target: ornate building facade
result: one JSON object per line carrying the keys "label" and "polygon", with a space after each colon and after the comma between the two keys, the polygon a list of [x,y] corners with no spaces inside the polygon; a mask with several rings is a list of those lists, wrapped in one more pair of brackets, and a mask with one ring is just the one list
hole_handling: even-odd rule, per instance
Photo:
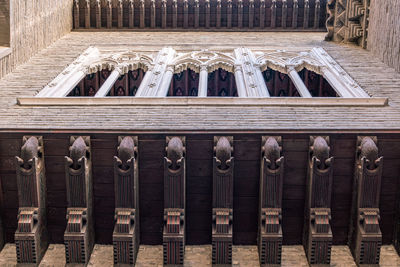
{"label": "ornate building facade", "polygon": [[[114,265],[263,266],[337,265],[400,266],[400,215],[400,84],[398,42],[400,35],[397,0],[381,4],[374,0],[126,0],[16,1],[0,0],[0,100],[2,104],[0,126],[0,194],[1,241],[0,265],[25,264],[51,266],[70,264],[104,266]],[[390,42],[384,53],[377,47]],[[381,19],[377,14],[383,13],[390,19]]]}

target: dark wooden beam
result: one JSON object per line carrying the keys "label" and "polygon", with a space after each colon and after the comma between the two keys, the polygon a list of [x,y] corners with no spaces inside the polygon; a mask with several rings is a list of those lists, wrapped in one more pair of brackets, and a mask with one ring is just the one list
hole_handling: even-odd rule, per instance
{"label": "dark wooden beam", "polygon": [[24,264],[38,265],[46,252],[48,244],[47,236],[46,209],[46,182],[44,160],[44,148],[42,136],[23,136],[23,145],[21,149],[21,157],[16,157],[16,166],[18,193],[18,201],[19,205],[18,214],[18,226],[15,235],[15,239],[17,254],[17,263]]}
{"label": "dark wooden beam", "polygon": [[115,207],[115,223],[113,235],[114,257],[114,265],[122,264],[134,265],[136,260],[138,250],[140,241],[139,234],[140,236],[139,225],[140,220],[139,213],[139,206],[138,153],[138,136],[120,136],[118,139],[118,155],[114,157],[114,173]]}

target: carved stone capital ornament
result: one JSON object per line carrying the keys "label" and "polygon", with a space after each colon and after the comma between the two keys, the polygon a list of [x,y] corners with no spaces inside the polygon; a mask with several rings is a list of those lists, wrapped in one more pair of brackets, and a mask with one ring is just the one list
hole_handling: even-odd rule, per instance
{"label": "carved stone capital ornament", "polygon": [[92,250],[94,246],[93,195],[92,166],[90,136],[72,136],[70,139],[70,145],[69,149],[70,155],[65,157],[65,168],[68,206],[67,211],[67,227],[64,234],[64,239],[67,264],[79,264],[86,265],[89,261]]}
{"label": "carved stone capital ornament", "polygon": [[17,255],[17,260],[19,264],[27,264],[38,265],[43,257],[48,245],[47,239],[46,220],[46,186],[43,143],[43,138],[40,136],[24,136],[21,151],[21,157],[16,156],[16,167],[19,205],[18,216],[18,225],[15,234],[15,239]]}
{"label": "carved stone capital ornament", "polygon": [[233,152],[233,136],[214,136],[214,143],[213,174],[213,188],[212,233],[212,264],[232,264],[233,216],[233,181],[234,159],[232,156]]}
{"label": "carved stone capital ornament", "polygon": [[305,211],[305,219],[303,239],[303,243],[309,264],[329,265],[330,261],[332,241],[332,233],[330,224],[331,216],[331,200],[333,173],[333,157],[330,157],[330,146],[329,137],[325,136],[310,136],[309,158],[307,179]]}
{"label": "carved stone capital ornament", "polygon": [[115,197],[115,225],[113,235],[114,261],[114,265],[131,265],[135,264],[140,239],[139,216],[139,191],[138,168],[138,140],[137,136],[120,136],[118,139],[118,155],[114,157],[114,175]]}
{"label": "carved stone capital ornament", "polygon": [[164,159],[164,218],[163,241],[163,252],[164,264],[169,265],[183,265],[184,260],[185,242],[185,221],[186,183],[186,165],[185,161],[186,147],[185,137],[182,136],[178,137],[166,137],[166,156]]}
{"label": "carved stone capital ornament", "polygon": [[282,235],[281,216],[282,218],[282,197],[284,166],[284,158],[281,154],[282,148],[282,138],[279,136],[262,136],[261,159],[260,184],[260,195],[259,214],[258,245],[260,265],[263,266],[280,265],[281,261]]}
{"label": "carved stone capital ornament", "polygon": [[379,153],[377,145],[377,137],[373,136],[359,136],[357,140],[355,170],[352,211],[349,236],[349,244],[355,261],[358,266],[366,265],[371,266],[379,266],[380,254],[380,249],[382,242],[382,235],[379,224],[380,217],[379,204],[383,165],[383,157],[379,157]]}

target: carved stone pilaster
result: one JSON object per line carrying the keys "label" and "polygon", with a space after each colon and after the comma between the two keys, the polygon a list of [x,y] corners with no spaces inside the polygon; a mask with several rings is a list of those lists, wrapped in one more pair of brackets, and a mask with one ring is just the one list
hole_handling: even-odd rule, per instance
{"label": "carved stone pilaster", "polygon": [[338,42],[353,42],[365,48],[367,47],[367,42],[368,24],[370,0],[328,0],[327,9],[328,18],[326,24],[328,32],[326,39],[327,40]]}
{"label": "carved stone pilaster", "polygon": [[305,221],[304,228],[303,243],[309,264],[330,265],[330,260],[332,240],[332,233],[330,224],[331,214],[331,200],[333,169],[333,157],[330,157],[329,137],[311,136],[310,141],[309,158],[307,180],[307,188],[305,208]]}
{"label": "carved stone pilaster", "polygon": [[46,186],[44,156],[43,139],[41,136],[23,136],[23,145],[21,149],[21,157],[16,156],[16,167],[19,205],[18,216],[18,225],[15,234],[15,239],[17,255],[17,262],[21,264],[30,264],[37,266],[40,262],[48,246],[46,223]]}
{"label": "carved stone pilaster", "polygon": [[212,264],[232,264],[232,248],[233,216],[233,181],[234,159],[232,156],[233,150],[233,136],[214,136],[214,143],[213,174],[213,205],[212,216],[213,220],[212,225]]}
{"label": "carved stone pilaster", "polygon": [[258,236],[258,245],[260,265],[263,266],[280,265],[281,261],[282,235],[281,217],[282,215],[282,193],[283,185],[284,163],[284,157],[280,155],[282,150],[281,143],[281,136],[263,136],[262,139],[261,162],[260,183],[259,227]]}
{"label": "carved stone pilaster", "polygon": [[119,143],[118,150],[118,156],[114,156],[114,174],[115,196],[115,225],[113,235],[114,261],[114,265],[131,265],[135,264],[139,243],[140,232],[139,223],[139,192],[138,169],[138,140],[137,136],[121,136],[117,138]]}
{"label": "carved stone pilaster", "polygon": [[166,156],[164,159],[164,218],[163,241],[163,250],[164,264],[183,265],[184,260],[185,242],[185,210],[186,192],[185,188],[186,172],[185,156],[186,152],[185,143],[185,137],[179,136],[181,137],[167,137],[166,140]]}
{"label": "carved stone pilaster", "polygon": [[358,266],[362,265],[375,266],[379,266],[380,253],[380,249],[382,241],[382,236],[379,224],[380,215],[379,208],[379,204],[382,174],[383,158],[379,156],[377,144],[377,137],[367,136],[358,136],[357,141],[355,171],[353,195],[352,213],[351,220],[349,238],[349,244],[355,261]]}
{"label": "carved stone pilaster", "polygon": [[65,166],[67,193],[67,200],[68,204],[67,213],[67,227],[64,236],[66,259],[67,264],[80,264],[84,265],[88,263],[94,245],[93,212],[92,202],[93,195],[92,170],[90,136],[72,136],[70,139],[70,155],[65,157]]}
{"label": "carved stone pilaster", "polygon": [[74,23],[74,27],[75,29],[79,29],[80,27],[80,13],[79,0],[74,0],[73,5],[73,11],[74,17],[73,21]]}

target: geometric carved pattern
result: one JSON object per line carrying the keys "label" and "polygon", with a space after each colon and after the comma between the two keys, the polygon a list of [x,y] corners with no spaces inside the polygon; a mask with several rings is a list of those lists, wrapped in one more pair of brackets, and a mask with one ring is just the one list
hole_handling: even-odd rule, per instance
{"label": "geometric carved pattern", "polygon": [[23,145],[21,149],[21,157],[16,156],[16,165],[19,205],[17,230],[15,233],[15,238],[17,254],[17,259],[18,263],[25,263],[38,265],[43,257],[48,245],[47,241],[46,218],[46,185],[44,160],[43,137],[27,136],[23,136]]}
{"label": "geometric carved pattern", "polygon": [[260,265],[280,265],[281,261],[282,235],[281,219],[282,213],[282,196],[284,165],[284,158],[281,154],[281,136],[263,136],[262,139],[261,165],[260,188],[260,201],[258,243]]}
{"label": "geometric carved pattern", "polygon": [[327,6],[328,18],[326,24],[328,32],[326,39],[337,42],[353,42],[364,48],[367,48],[367,40],[368,26],[369,10],[370,0],[329,0]]}
{"label": "geometric carved pattern", "polygon": [[[96,1],[102,3],[91,7],[89,2],[97,2],[92,0],[76,0],[73,11],[74,23],[74,28],[96,28],[143,29],[171,30],[209,29],[222,31],[232,29],[272,30],[277,28],[281,30],[309,29],[321,29],[320,20],[325,13],[319,11],[327,0],[314,1],[260,0],[110,0]],[[316,17],[310,24],[309,22],[312,15]]]}
{"label": "geometric carved pattern", "polygon": [[378,156],[377,138],[370,136],[358,136],[357,143],[355,173],[353,197],[353,206],[349,237],[350,248],[352,252],[355,262],[359,265],[379,265],[380,253],[380,249],[382,241],[382,236],[379,225],[380,216],[379,207],[380,192],[383,166],[383,158]]}
{"label": "geometric carved pattern", "polygon": [[330,225],[331,213],[331,199],[333,172],[333,157],[330,157],[329,137],[311,136],[310,138],[309,159],[307,181],[307,190],[305,208],[305,221],[304,228],[303,243],[309,264],[330,264],[330,259],[332,240],[332,233]]}
{"label": "geometric carved pattern", "polygon": [[214,136],[214,143],[213,174],[213,205],[212,216],[213,220],[212,229],[212,264],[232,264],[232,235],[233,213],[233,181],[234,159],[232,156],[233,148],[233,136]]}
{"label": "geometric carved pattern", "polygon": [[89,260],[94,244],[93,214],[92,201],[93,194],[91,152],[90,141],[90,137],[86,136],[70,137],[70,155],[65,157],[65,169],[67,189],[67,198],[68,202],[67,215],[67,225],[64,237],[66,260],[67,264],[87,264]]}
{"label": "geometric carved pattern", "polygon": [[114,264],[135,264],[139,243],[139,206],[138,165],[137,154],[138,140],[137,136],[126,136],[124,137],[119,137],[118,155],[114,157],[114,173],[115,195],[115,224],[113,236],[114,260]]}
{"label": "geometric carved pattern", "polygon": [[164,217],[163,240],[163,252],[164,264],[183,265],[185,245],[185,200],[186,202],[185,191],[186,170],[185,157],[186,152],[185,143],[185,137],[167,137],[166,140],[166,157],[164,157]]}

